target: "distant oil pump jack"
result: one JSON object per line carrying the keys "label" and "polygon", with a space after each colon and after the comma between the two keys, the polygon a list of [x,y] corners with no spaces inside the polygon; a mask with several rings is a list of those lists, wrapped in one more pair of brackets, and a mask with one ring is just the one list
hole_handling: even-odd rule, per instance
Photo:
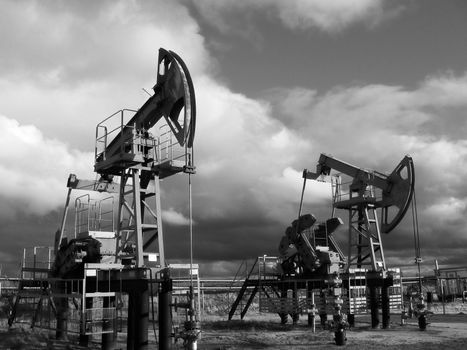
{"label": "distant oil pump jack", "polygon": [[[381,233],[389,234],[400,222],[410,206],[413,197],[415,185],[415,176],[414,165],[411,157],[405,156],[389,175],[378,172],[357,167],[328,155],[321,154],[315,173],[304,169],[303,178],[315,180],[322,176],[330,176],[332,170],[351,178],[344,188],[340,175],[332,177],[333,197],[333,208],[347,210],[349,214],[348,219],[348,251],[345,268],[345,272],[349,273],[352,268],[367,268],[366,277],[369,292],[372,321],[372,326],[376,327],[379,323],[378,314],[378,298],[377,289],[381,289],[381,301],[383,328],[387,328],[389,324],[389,301],[388,288],[393,285],[393,276],[388,270],[386,264]],[[381,222],[377,216],[377,209],[381,210]]]}
{"label": "distant oil pump jack", "polygon": [[[260,293],[260,309],[280,314],[282,322],[286,322],[289,314],[295,323],[300,313],[308,312],[308,321],[314,325],[315,314],[319,313],[323,327],[326,321],[332,321],[336,332],[336,342],[341,344],[345,341],[346,313],[349,323],[353,324],[355,314],[365,312],[370,309],[373,328],[379,324],[378,307],[378,298],[380,294],[383,321],[382,328],[387,328],[389,324],[390,298],[401,306],[402,302],[400,279],[400,273],[387,268],[385,259],[381,232],[388,233],[399,224],[410,206],[414,191],[415,178],[413,160],[407,155],[389,175],[357,167],[322,153],[315,172],[303,170],[303,187],[298,216],[286,230],[279,244],[280,258],[261,256],[252,269],[231,308],[229,318],[233,317],[242,300],[247,297],[247,301],[241,313],[242,319],[257,292]],[[302,214],[303,197],[307,180],[319,180],[330,179],[332,188],[332,218],[319,223],[313,214]],[[347,254],[341,249],[333,233],[344,224],[343,220],[335,216],[336,209],[348,210]],[[382,212],[380,222],[376,214],[379,208]],[[369,295],[369,304],[367,305],[367,291]],[[346,177],[346,182],[342,182],[342,177]]]}

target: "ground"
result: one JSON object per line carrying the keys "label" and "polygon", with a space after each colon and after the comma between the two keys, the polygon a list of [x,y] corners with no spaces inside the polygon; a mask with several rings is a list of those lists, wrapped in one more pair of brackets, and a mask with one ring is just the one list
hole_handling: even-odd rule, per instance
{"label": "ground", "polygon": [[[252,312],[246,316],[244,320],[238,320],[227,321],[225,316],[219,315],[204,315],[202,336],[198,343],[198,349],[214,350],[261,349],[320,349],[339,348],[360,350],[379,349],[397,349],[410,347],[411,350],[424,349],[467,349],[467,304],[460,303],[455,305],[451,304],[445,309],[448,314],[444,315],[440,305],[432,306],[433,315],[429,316],[430,323],[425,331],[419,330],[416,318],[408,319],[405,325],[401,325],[401,318],[399,314],[392,315],[389,329],[371,329],[368,316],[357,317],[355,327],[348,331],[346,345],[341,347],[335,345],[333,332],[321,329],[318,325],[314,334],[308,326],[304,315],[297,325],[281,325],[277,315]],[[53,332],[36,329],[31,330],[28,325],[17,323],[9,330],[5,318],[0,321],[0,350],[45,349],[73,350],[84,349],[72,342],[57,341],[53,339]],[[150,349],[157,348],[154,338],[153,332],[150,332]],[[121,334],[119,346],[125,348],[124,336]],[[93,343],[89,348],[100,349],[99,343]],[[182,349],[180,342],[176,348]]]}
{"label": "ground", "polygon": [[[321,330],[319,326],[314,334],[304,321],[295,326],[289,325],[283,326],[276,320],[255,320],[251,319],[243,321],[217,321],[205,323],[202,338],[199,342],[199,349],[220,349],[225,350],[248,349],[328,349],[333,347],[340,348],[335,345],[333,332],[326,330]],[[405,325],[401,326],[400,321],[400,315],[392,315],[389,329],[372,329],[368,317],[357,318],[355,327],[347,331],[347,343],[341,348],[362,350],[371,349],[396,349],[410,346],[410,349],[467,349],[467,315],[463,314],[453,315],[433,315],[429,317],[429,325],[426,331],[420,331],[416,318],[408,319]]]}

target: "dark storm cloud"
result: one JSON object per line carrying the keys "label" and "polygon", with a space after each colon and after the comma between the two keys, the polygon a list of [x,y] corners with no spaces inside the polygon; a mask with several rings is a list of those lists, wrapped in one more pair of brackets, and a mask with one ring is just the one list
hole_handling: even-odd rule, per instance
{"label": "dark storm cloud", "polygon": [[[459,247],[467,246],[467,226],[466,211],[467,201],[465,183],[467,159],[467,144],[460,136],[467,126],[467,119],[459,117],[467,111],[467,74],[456,77],[449,73],[429,77],[415,89],[409,90],[396,86],[371,85],[363,86],[338,87],[324,94],[304,88],[270,90],[265,96],[272,104],[274,117],[301,135],[313,135],[310,139],[317,158],[320,152],[329,153],[354,165],[389,173],[406,153],[414,158],[416,179],[416,192],[422,253],[429,261],[438,258],[449,264],[457,261],[453,253],[460,252]],[[414,256],[412,220],[409,211],[406,219],[392,233],[383,236],[386,256],[391,260],[397,258],[396,262],[407,261]]]}
{"label": "dark storm cloud", "polygon": [[[283,231],[277,223],[266,222],[263,224],[253,223],[251,226],[244,223],[241,225],[220,222],[216,224],[209,221],[197,225],[194,229],[194,252],[196,259],[212,263],[217,261],[228,260],[240,261],[246,259],[253,259],[264,254],[271,255],[277,255],[277,248]],[[189,256],[189,233],[188,229],[174,229],[167,225],[166,227],[165,234],[169,259],[187,259]]]}
{"label": "dark storm cloud", "polygon": [[[416,185],[423,253],[431,258],[437,256],[436,248],[441,247],[449,255],[443,261],[456,262],[465,242],[467,143],[460,137],[467,124],[461,117],[466,109],[467,75],[443,74],[429,77],[414,86],[357,83],[324,90],[312,86],[270,89],[259,101],[226,87],[215,57],[211,57],[209,32],[201,34],[197,21],[180,2],[114,2],[14,2],[5,2],[0,15],[0,47],[5,54],[0,59],[0,70],[2,145],[0,155],[0,168],[3,217],[20,217],[22,221],[17,227],[11,219],[0,230],[1,237],[16,238],[14,245],[7,242],[2,246],[2,257],[11,262],[10,248],[26,245],[50,244],[57,225],[53,220],[38,222],[36,218],[62,207],[65,194],[65,181],[68,173],[75,172],[82,178],[92,178],[95,125],[112,112],[125,107],[138,108],[147,98],[141,87],[149,88],[155,84],[155,64],[158,46],[173,49],[185,60],[194,79],[198,112],[195,148],[197,174],[193,176],[194,255],[210,271],[233,271],[239,261],[264,254],[275,255],[278,243],[286,228],[297,215],[303,168],[313,169],[320,153],[325,152],[361,167],[389,173],[407,152],[413,156],[416,169]],[[312,1],[313,6],[321,6],[325,25],[306,11],[306,2],[294,1],[290,8],[276,1],[265,1],[256,6],[268,7],[285,26],[303,31],[318,26],[325,31],[332,26],[337,29],[366,20],[381,9],[382,2],[365,1],[346,13],[347,2],[338,2],[336,18],[328,1]],[[163,181],[162,205],[168,259],[186,259],[189,255],[187,178],[180,175]],[[414,258],[410,217],[384,240],[387,259],[405,263]],[[319,221],[325,220],[331,211],[329,186],[309,181],[303,211],[316,214]],[[209,4],[222,13],[231,6],[249,6],[208,1],[200,4],[199,12],[209,17]],[[281,71],[295,71],[295,67],[286,59],[299,52],[292,51],[281,57]],[[252,63],[247,56],[247,63],[260,72],[268,60]],[[335,235],[346,244],[345,229]],[[324,59],[319,69],[329,75]],[[340,69],[349,69],[343,57]],[[330,49],[324,56],[335,58]],[[337,212],[345,220],[347,212]]]}
{"label": "dark storm cloud", "polygon": [[[279,20],[284,26],[294,30],[306,30],[318,28],[320,30],[333,33],[357,23],[365,22],[372,25],[378,24],[387,17],[391,17],[397,14],[402,8],[387,9],[383,0],[365,0],[357,2],[337,1],[331,2],[323,0],[292,0],[285,3],[279,0],[263,0],[252,2],[203,0],[192,2],[205,20],[222,32],[233,32],[241,35],[246,32],[245,28],[253,28],[251,12],[266,12],[266,17],[273,21]],[[248,25],[237,25],[238,18],[244,20]]]}
{"label": "dark storm cloud", "polygon": [[[15,214],[10,217],[2,217],[2,223],[0,227],[0,237],[2,237],[2,248],[0,251],[0,265],[2,265],[2,273],[9,276],[19,276],[24,248],[31,248],[35,246],[42,246],[46,247],[50,246],[53,241],[56,231],[60,224],[60,220],[62,212],[58,210],[52,211],[45,215],[37,215],[21,212],[20,215]],[[8,201],[2,200],[3,203],[11,203],[11,200]]]}

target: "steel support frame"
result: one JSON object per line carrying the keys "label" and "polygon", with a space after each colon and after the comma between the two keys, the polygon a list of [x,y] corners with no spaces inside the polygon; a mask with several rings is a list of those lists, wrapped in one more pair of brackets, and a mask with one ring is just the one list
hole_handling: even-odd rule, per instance
{"label": "steel support frame", "polygon": [[386,271],[386,266],[383,248],[381,240],[381,235],[377,219],[376,209],[371,205],[359,205],[349,209],[349,224],[348,247],[348,259],[346,268],[347,272],[353,267],[360,268],[364,265],[370,266],[372,271]]}
{"label": "steel support frame", "polygon": [[381,291],[382,300],[383,328],[387,328],[389,323],[389,313],[388,288],[390,284],[386,275],[386,266],[380,230],[375,205],[366,203],[360,203],[349,208],[349,238],[347,272],[350,272],[351,267],[362,268],[364,265],[369,267],[367,274],[369,298],[372,328],[376,328],[379,324],[379,291]]}
{"label": "steel support frame", "polygon": [[[126,254],[125,250],[129,245],[134,246],[135,250],[134,258],[135,260],[134,266],[139,268],[144,266],[145,243],[145,231],[152,231],[157,237],[158,244],[157,251],[159,258],[159,263],[161,268],[165,268],[165,259],[161,213],[160,184],[160,180],[158,174],[151,173],[154,178],[146,182],[142,177],[147,176],[140,167],[133,167],[122,172],[120,186],[118,215],[117,219],[118,225],[116,244],[116,262]],[[153,197],[153,203],[148,202],[151,197]],[[128,183],[131,178],[131,187]],[[147,241],[153,239],[150,237]]]}

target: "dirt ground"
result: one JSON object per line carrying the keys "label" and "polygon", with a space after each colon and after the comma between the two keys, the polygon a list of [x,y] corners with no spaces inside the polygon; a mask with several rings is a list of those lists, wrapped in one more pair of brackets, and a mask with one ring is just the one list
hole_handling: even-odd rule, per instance
{"label": "dirt ground", "polygon": [[[410,347],[410,349],[467,349],[467,304],[451,306],[445,311],[450,313],[443,316],[440,305],[431,308],[436,313],[429,316],[427,330],[423,331],[419,330],[416,318],[408,319],[405,325],[401,325],[401,315],[392,315],[389,329],[371,329],[369,316],[357,316],[355,327],[347,331],[347,341],[345,346],[339,346],[335,345],[333,332],[329,330],[322,330],[318,324],[315,334],[307,325],[306,316],[302,316],[297,325],[281,325],[277,315],[253,313],[247,315],[244,320],[237,320],[227,321],[225,316],[205,315],[202,324],[202,336],[198,343],[198,349],[214,350],[261,349],[320,349],[339,348],[365,350],[374,349],[400,349]],[[65,350],[77,350],[84,349],[72,341],[68,342],[54,340],[53,332],[36,329],[31,329],[28,325],[17,323],[9,330],[4,319],[0,321],[0,350],[52,349]],[[150,330],[149,337],[149,349],[157,349],[154,334]],[[119,347],[125,350],[125,337],[122,333],[119,337]],[[99,349],[100,345],[97,340],[88,347],[94,349]],[[183,349],[182,343],[178,343],[173,349]]]}
{"label": "dirt ground", "polygon": [[[218,321],[205,323],[202,338],[199,342],[198,349],[221,349],[225,350],[248,349],[316,349],[341,348],[335,344],[333,331],[323,330],[318,326],[316,332],[312,333],[305,320],[295,326],[289,325],[280,325],[278,321],[266,320],[255,320],[251,319],[242,321]],[[363,350],[368,349],[393,349],[404,348],[408,346],[412,349],[467,349],[467,315],[432,315],[429,319],[430,323],[426,331],[419,331],[417,318],[407,319],[405,326],[400,326],[400,315],[392,315],[390,327],[386,329],[372,329],[368,317],[357,318],[355,327],[347,331],[347,343],[342,348]]]}

